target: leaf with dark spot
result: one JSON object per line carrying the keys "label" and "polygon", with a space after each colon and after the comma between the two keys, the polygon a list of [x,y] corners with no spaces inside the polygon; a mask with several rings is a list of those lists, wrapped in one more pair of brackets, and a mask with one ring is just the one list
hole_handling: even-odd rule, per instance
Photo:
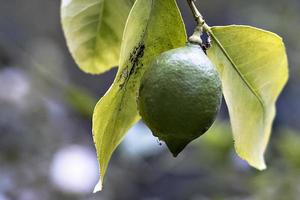
{"label": "leaf with dark spot", "polygon": [[100,189],[107,169],[108,163],[113,152],[122,140],[128,129],[137,122],[141,118],[138,114],[136,100],[136,95],[140,84],[140,80],[151,60],[163,52],[173,48],[186,45],[186,34],[183,22],[175,0],[137,0],[129,17],[125,30],[121,50],[121,54],[119,63],[120,67],[115,80],[113,84],[107,93],[98,103],[95,109],[93,119],[93,134],[100,166],[101,175],[101,179],[95,190]]}

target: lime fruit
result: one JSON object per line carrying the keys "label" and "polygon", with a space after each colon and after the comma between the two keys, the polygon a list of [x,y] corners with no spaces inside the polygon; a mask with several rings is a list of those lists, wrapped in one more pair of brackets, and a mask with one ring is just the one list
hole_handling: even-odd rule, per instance
{"label": "lime fruit", "polygon": [[211,126],[214,121],[220,107],[222,95],[222,88],[219,76],[214,66],[199,45],[189,43],[184,47],[175,49],[162,53],[159,57],[155,59],[146,71],[142,79],[137,100],[139,112],[146,125],[151,129],[153,135],[164,141],[167,145],[169,149],[175,157],[184,149],[186,145],[206,132]]}

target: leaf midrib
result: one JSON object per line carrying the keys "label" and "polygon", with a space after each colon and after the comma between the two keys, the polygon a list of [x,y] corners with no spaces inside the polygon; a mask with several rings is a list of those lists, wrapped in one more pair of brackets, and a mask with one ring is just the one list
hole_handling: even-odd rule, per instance
{"label": "leaf midrib", "polygon": [[[153,14],[153,5],[155,0],[151,0],[151,11],[150,11],[146,26],[145,27],[145,31],[143,33],[143,37],[142,35],[141,41],[143,41],[144,40],[147,33],[146,34],[149,24],[149,22]],[[124,90],[125,91],[119,90],[116,92],[122,92],[121,94],[121,98],[119,103],[118,103],[119,105],[122,104],[125,94],[127,87],[126,87],[128,80],[129,82],[130,77],[128,77],[125,83]],[[99,146],[103,147],[103,140],[101,140],[101,144]],[[101,154],[103,154],[103,148],[101,148],[100,153]],[[103,173],[100,178],[101,178],[102,182],[103,180],[103,176],[104,178]],[[114,120],[114,125],[116,122],[116,120]],[[101,158],[100,156],[100,160],[104,161]],[[103,134],[104,136],[105,134],[106,130]],[[117,113],[119,113],[119,108],[118,111]],[[115,119],[117,118],[115,117],[114,117]],[[115,124],[114,127],[115,129]],[[122,74],[121,75],[122,77]],[[101,163],[100,164],[101,166]]]}
{"label": "leaf midrib", "polygon": [[233,67],[234,69],[238,74],[251,92],[258,100],[259,101],[263,111],[264,116],[265,114],[265,104],[261,96],[255,91],[253,87],[247,80],[240,71],[237,67],[233,60],[232,59],[229,55],[226,50],[222,45],[221,43],[214,34],[212,30],[210,28],[208,31],[209,33],[215,41],[221,50],[224,54],[225,56],[229,61]]}
{"label": "leaf midrib", "polygon": [[93,46],[93,61],[94,68],[97,68],[97,66],[95,66],[95,59],[94,59],[97,55],[96,54],[96,49],[98,45],[99,41],[99,35],[100,29],[102,25],[103,21],[102,23],[102,18],[105,6],[105,4],[106,0],[103,0],[101,4],[100,0],[99,1],[99,7],[100,5],[99,11],[100,11],[98,19],[99,21],[97,25],[96,32],[95,40],[96,40]]}

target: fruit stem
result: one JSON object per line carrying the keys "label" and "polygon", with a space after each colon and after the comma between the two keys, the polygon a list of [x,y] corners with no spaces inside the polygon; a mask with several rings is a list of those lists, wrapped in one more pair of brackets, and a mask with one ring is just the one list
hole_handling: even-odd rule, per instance
{"label": "fruit stem", "polygon": [[198,25],[195,29],[193,35],[188,38],[190,39],[188,39],[190,43],[199,44],[201,46],[203,45],[203,41],[202,41],[201,37],[203,30],[203,28],[202,27]]}

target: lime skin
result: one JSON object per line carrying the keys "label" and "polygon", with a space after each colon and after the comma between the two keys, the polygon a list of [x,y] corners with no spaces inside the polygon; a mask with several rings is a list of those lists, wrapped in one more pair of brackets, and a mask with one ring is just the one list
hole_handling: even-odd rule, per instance
{"label": "lime skin", "polygon": [[220,108],[222,96],[222,85],[217,71],[212,63],[199,45],[189,43],[184,47],[171,50],[163,53],[153,61],[144,74],[140,87],[137,100],[139,112],[146,125],[151,129],[153,135],[166,142],[169,149],[175,157],[186,147],[186,145],[206,132],[212,125]]}

